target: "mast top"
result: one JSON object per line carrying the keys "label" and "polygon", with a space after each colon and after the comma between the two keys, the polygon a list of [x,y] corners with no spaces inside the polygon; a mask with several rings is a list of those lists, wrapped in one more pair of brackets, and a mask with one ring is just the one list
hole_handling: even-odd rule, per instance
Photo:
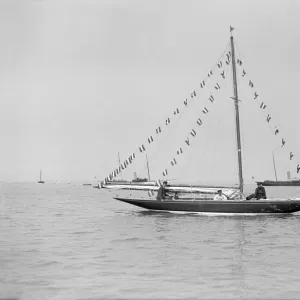
{"label": "mast top", "polygon": [[231,26],[230,27],[230,34],[232,38],[232,31],[236,29],[235,28]]}

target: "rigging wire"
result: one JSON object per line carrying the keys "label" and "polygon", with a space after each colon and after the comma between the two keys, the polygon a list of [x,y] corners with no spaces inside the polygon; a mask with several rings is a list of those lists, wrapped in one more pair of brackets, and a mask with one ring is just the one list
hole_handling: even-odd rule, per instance
{"label": "rigging wire", "polygon": [[[178,118],[176,118],[174,126],[170,126],[171,128],[163,140],[161,144],[158,148],[154,153],[150,155],[150,158],[148,158],[149,162],[152,162],[156,157],[159,152],[159,151],[169,138],[174,131],[175,128],[177,128],[179,123],[182,118],[193,104],[195,103],[193,102],[197,102],[197,100],[195,101],[191,101],[188,107],[183,109]],[[211,69],[212,70],[214,70],[224,55],[228,50],[228,49],[230,46],[230,41],[226,46],[224,50],[216,62]],[[206,80],[208,76],[207,74],[204,80]],[[199,95],[199,92],[196,94]],[[146,167],[142,168],[144,170],[145,168]]]}
{"label": "rigging wire", "polygon": [[[266,122],[268,123],[268,127],[273,137],[276,129],[276,128],[280,129],[281,136],[283,136],[282,133],[282,126],[279,124],[277,127],[276,125],[272,126],[270,122]],[[258,107],[260,107],[261,104],[260,101],[263,103],[266,103],[261,100],[259,100],[262,97],[258,97],[255,99],[258,105]],[[239,58],[243,60],[243,66],[244,64],[244,56],[240,54],[241,52],[237,49],[237,51]],[[265,120],[266,120],[266,116],[265,112],[261,109],[259,108],[261,114],[262,114]],[[282,147],[278,145],[277,147],[273,148],[273,150],[277,150],[282,148]],[[273,113],[273,112],[267,115],[272,115],[272,118],[275,114],[275,118],[276,116],[276,113]],[[268,107],[268,111],[270,111],[269,106],[266,107]],[[257,87],[257,84],[255,84],[255,87]],[[280,118],[276,118],[276,119],[280,120]],[[249,76],[246,77],[249,78]],[[237,46],[235,47],[238,48]],[[278,123],[280,123],[279,121]],[[288,165],[287,163],[286,165]],[[248,71],[247,72],[248,74]],[[272,112],[272,109],[271,110]],[[294,151],[293,152],[294,154]]]}

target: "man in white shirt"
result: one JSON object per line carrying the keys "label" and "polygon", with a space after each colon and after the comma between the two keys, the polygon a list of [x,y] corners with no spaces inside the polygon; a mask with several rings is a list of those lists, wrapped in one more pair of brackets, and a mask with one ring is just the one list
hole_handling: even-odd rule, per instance
{"label": "man in white shirt", "polygon": [[222,190],[218,190],[218,195],[217,193],[214,197],[214,200],[220,201],[225,200],[227,200],[227,198],[223,193],[222,195]]}

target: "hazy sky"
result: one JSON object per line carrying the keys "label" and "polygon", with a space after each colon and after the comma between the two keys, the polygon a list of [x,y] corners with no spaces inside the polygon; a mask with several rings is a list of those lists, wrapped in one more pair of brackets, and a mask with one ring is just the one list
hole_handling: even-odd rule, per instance
{"label": "hazy sky", "polygon": [[[173,112],[194,89],[199,90],[199,84],[218,60],[229,41],[229,25],[236,27],[234,34],[239,55],[243,58],[243,65],[248,77],[246,81],[239,77],[240,89],[243,142],[244,170],[246,181],[251,182],[252,175],[257,179],[273,179],[272,150],[276,148],[275,153],[279,178],[284,179],[289,168],[293,173],[300,159],[298,125],[300,103],[299,105],[300,1],[231,0],[159,1],[153,0],[141,1],[70,1],[58,1],[0,1],[0,97],[1,101],[0,118],[1,153],[0,158],[0,180],[36,181],[42,167],[45,180],[91,180],[96,176],[101,180],[117,167],[118,151],[122,161],[133,152],[137,153],[139,144],[147,144],[147,139]],[[162,177],[162,172],[167,166],[170,178],[204,182],[216,180],[236,182],[236,162],[233,106],[229,71],[226,86],[214,104],[214,112],[206,117],[207,123],[197,133],[197,138],[176,167],[171,168],[170,161],[194,125],[207,99],[207,94],[197,96],[197,102],[185,116],[165,132],[148,152],[152,178]],[[273,125],[280,127],[280,137],[274,137],[247,84],[250,77],[261,100],[267,104],[267,113],[271,113]],[[142,177],[146,176],[145,155],[140,156],[124,173],[122,177],[130,179],[135,171]],[[286,150],[280,148],[281,136],[287,140]],[[292,163],[288,160],[289,150],[295,153]]]}

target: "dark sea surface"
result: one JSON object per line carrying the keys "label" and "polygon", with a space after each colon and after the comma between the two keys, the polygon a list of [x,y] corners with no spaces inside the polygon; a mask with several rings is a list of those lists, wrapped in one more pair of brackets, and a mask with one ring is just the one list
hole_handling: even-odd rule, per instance
{"label": "dark sea surface", "polygon": [[[0,219],[0,298],[31,299],[181,299],[193,298],[208,299],[300,299],[300,214],[289,215],[233,216],[211,216],[186,214],[163,213],[146,211],[112,199],[109,191],[94,189],[90,186],[66,184],[1,183]],[[300,196],[300,187],[265,188],[269,196]]]}

